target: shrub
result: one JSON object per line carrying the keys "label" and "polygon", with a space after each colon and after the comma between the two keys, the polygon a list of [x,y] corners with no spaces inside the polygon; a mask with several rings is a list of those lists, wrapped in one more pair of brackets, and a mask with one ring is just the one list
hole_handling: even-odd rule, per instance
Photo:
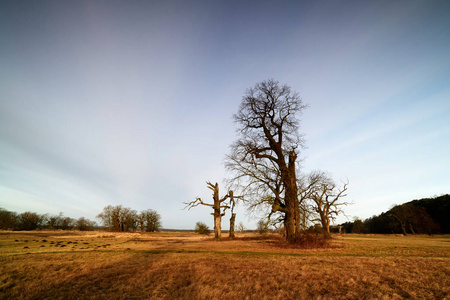
{"label": "shrub", "polygon": [[330,247],[330,239],[326,234],[315,232],[310,232],[306,231],[306,232],[301,233],[297,239],[297,246],[301,248],[325,248]]}
{"label": "shrub", "polygon": [[195,228],[195,232],[200,233],[198,234],[203,234],[208,235],[210,233],[210,229],[209,228],[205,223],[201,222],[197,222]]}

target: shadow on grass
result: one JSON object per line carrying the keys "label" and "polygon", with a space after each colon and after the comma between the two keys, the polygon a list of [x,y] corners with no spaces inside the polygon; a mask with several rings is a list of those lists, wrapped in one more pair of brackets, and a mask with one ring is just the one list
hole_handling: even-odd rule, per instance
{"label": "shadow on grass", "polygon": [[158,298],[195,299],[199,297],[194,282],[195,276],[193,266],[187,262],[179,261],[173,263],[164,255],[155,255],[140,253],[131,253],[124,259],[98,266],[86,266],[81,270],[73,270],[71,274],[65,274],[64,279],[52,279],[44,286],[34,289],[31,294],[21,294],[18,298],[39,299],[141,299]]}

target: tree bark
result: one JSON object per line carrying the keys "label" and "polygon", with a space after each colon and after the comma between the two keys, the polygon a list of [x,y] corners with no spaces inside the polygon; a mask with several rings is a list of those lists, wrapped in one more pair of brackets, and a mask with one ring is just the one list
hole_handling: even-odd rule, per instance
{"label": "tree bark", "polygon": [[235,238],[235,221],[236,213],[232,213],[231,217],[230,218],[230,224],[229,237],[231,238]]}
{"label": "tree bark", "polygon": [[219,192],[219,187],[217,182],[214,187],[213,197],[214,203],[214,223],[215,239],[220,241],[221,237],[221,217],[222,217],[220,205]]}
{"label": "tree bark", "polygon": [[326,224],[326,234],[327,236],[331,236],[330,229],[330,224],[328,221]]}
{"label": "tree bark", "polygon": [[222,216],[220,212],[220,209],[214,209],[214,226],[215,238],[216,240],[220,240],[221,238],[221,218]]}
{"label": "tree bark", "polygon": [[298,155],[292,150],[289,154],[289,162],[287,168],[281,168],[283,183],[285,187],[285,198],[286,210],[285,217],[286,239],[288,242],[293,243],[297,240],[297,238],[300,233],[300,219],[299,206],[297,185],[296,181],[295,166],[295,161]]}

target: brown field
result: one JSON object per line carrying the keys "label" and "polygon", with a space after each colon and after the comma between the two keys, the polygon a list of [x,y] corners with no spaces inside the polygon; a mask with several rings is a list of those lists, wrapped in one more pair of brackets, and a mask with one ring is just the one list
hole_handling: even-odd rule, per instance
{"label": "brown field", "polygon": [[329,249],[293,249],[283,244],[276,235],[263,237],[255,234],[238,234],[237,239],[215,242],[212,238],[184,232],[132,233],[42,231],[28,232],[4,232],[0,233],[0,299],[170,299],[325,299],[450,299],[450,236],[410,236],[354,235],[335,236]]}

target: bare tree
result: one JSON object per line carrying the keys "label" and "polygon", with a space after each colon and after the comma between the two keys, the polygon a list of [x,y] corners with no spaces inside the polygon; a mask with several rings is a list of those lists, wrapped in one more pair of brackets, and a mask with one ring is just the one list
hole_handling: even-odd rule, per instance
{"label": "bare tree", "polygon": [[9,230],[14,230],[18,228],[18,218],[17,213],[9,211],[0,207],[0,229]]}
{"label": "bare tree", "polygon": [[119,214],[120,225],[121,227],[121,231],[136,231],[138,224],[138,218],[136,210],[132,210],[131,208],[126,208],[122,207]]}
{"label": "bare tree", "polygon": [[142,211],[137,217],[137,221],[139,225],[140,231],[143,232],[145,231],[145,215]]}
{"label": "bare tree", "polygon": [[227,158],[227,168],[236,174],[232,181],[243,186],[243,190],[252,194],[253,203],[259,205],[270,205],[272,213],[279,213],[286,229],[286,240],[293,243],[300,232],[300,218],[296,170],[297,166],[298,149],[302,144],[302,139],[299,133],[299,121],[298,116],[306,106],[302,102],[298,94],[285,85],[280,85],[277,81],[269,80],[257,84],[246,91],[239,109],[238,113],[234,115],[234,119],[238,126],[240,137],[232,146],[232,152]]}
{"label": "bare tree", "polygon": [[142,220],[142,222],[140,221],[141,225],[141,230],[142,232],[145,227],[145,231],[150,232],[152,232],[159,231],[161,227],[161,216],[155,211],[150,209],[141,212],[138,218],[139,220]]}
{"label": "bare tree", "polygon": [[72,218],[68,217],[65,217],[62,222],[62,224],[61,229],[66,230],[72,230],[75,225],[76,220]]}
{"label": "bare tree", "polygon": [[45,216],[34,212],[30,212],[28,211],[23,213],[19,214],[17,220],[18,220],[19,228],[22,230],[34,230],[38,228],[42,225],[43,225],[43,221],[45,220]]}
{"label": "bare tree", "polygon": [[64,218],[65,218],[62,212],[61,212],[57,215],[52,215],[48,217],[47,224],[48,228],[52,230],[61,229],[63,224]]}
{"label": "bare tree", "polygon": [[311,173],[309,181],[310,181],[310,186],[308,198],[312,199],[313,209],[319,217],[315,220],[320,222],[327,235],[330,236],[330,221],[335,219],[338,215],[343,213],[342,207],[348,205],[348,202],[343,202],[342,198],[346,196],[345,192],[347,191],[348,181],[344,183],[342,187],[338,188],[333,180],[325,173],[320,171]]}
{"label": "bare tree", "polygon": [[161,224],[161,218],[159,214],[155,211],[150,209],[149,210],[145,210],[138,214],[136,210],[132,210],[131,208],[126,208],[120,205],[116,206],[109,205],[104,208],[102,213],[97,216],[108,229],[112,231],[136,231],[140,227],[141,231],[149,231],[151,232],[160,230]]}
{"label": "bare tree", "polygon": [[403,235],[407,235],[407,229],[409,229],[411,233],[411,234],[415,234],[415,231],[413,225],[416,221],[417,215],[417,207],[410,203],[404,203],[406,204],[398,205],[394,206],[390,211],[390,216],[394,218],[398,223],[400,226],[402,230]]}
{"label": "bare tree", "polygon": [[242,233],[246,232],[245,231],[245,227],[243,223],[241,221],[238,226],[238,230]]}
{"label": "bare tree", "polygon": [[258,221],[257,226],[257,232],[260,234],[264,234],[268,233],[269,229],[269,222],[266,220],[262,219]]}
{"label": "bare tree", "polygon": [[121,205],[113,206],[109,205],[104,208],[102,213],[97,216],[102,222],[110,231],[126,231],[130,230],[130,229],[134,231],[137,227],[137,215],[136,211],[129,208],[125,208]]}
{"label": "bare tree", "polygon": [[96,227],[96,222],[94,221],[92,221],[83,217],[80,217],[79,219],[75,221],[75,228],[78,230],[83,231],[87,231],[94,230],[95,225]]}
{"label": "bare tree", "polygon": [[207,187],[213,191],[213,204],[203,202],[202,198],[196,198],[196,200],[189,202],[185,202],[186,206],[185,208],[191,209],[191,208],[196,206],[201,205],[212,207],[214,211],[212,214],[214,217],[214,225],[215,239],[220,241],[221,237],[221,219],[225,214],[226,209],[228,209],[231,207],[223,202],[228,199],[230,195],[228,194],[221,198],[219,198],[219,186],[217,182],[215,185],[210,182],[205,182],[207,183]]}
{"label": "bare tree", "polygon": [[123,231],[123,223],[121,217],[121,212],[123,208],[121,205],[115,206],[107,205],[99,215],[97,215],[97,218],[101,220],[104,226],[109,227],[107,228],[111,231]]}

